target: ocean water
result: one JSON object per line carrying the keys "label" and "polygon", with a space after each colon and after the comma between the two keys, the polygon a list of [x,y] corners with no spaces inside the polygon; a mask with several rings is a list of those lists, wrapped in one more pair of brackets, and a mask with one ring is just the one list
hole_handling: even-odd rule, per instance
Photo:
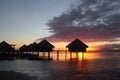
{"label": "ocean water", "polygon": [[[104,53],[85,53],[85,57],[83,61],[83,58],[82,60],[81,53],[79,53],[79,59],[77,60],[70,60],[70,55],[71,54],[67,53],[67,59],[65,58],[65,54],[66,53],[62,52],[58,55],[60,56],[59,61],[58,61],[56,57],[57,57],[55,52],[50,55],[53,57],[53,61],[32,61],[24,59],[20,60],[14,60],[8,61],[10,60],[4,60],[0,61],[0,71],[4,71],[11,72],[11,71],[16,72],[23,74],[27,74],[28,76],[29,77],[34,76],[37,78],[33,79],[31,77],[31,80],[120,80],[120,76],[119,78],[120,72],[120,53],[116,52]],[[76,54],[74,52],[73,54],[73,58],[75,58]],[[10,78],[11,73],[8,73],[10,80],[11,76]],[[2,76],[1,73],[0,76]],[[2,80],[4,80],[3,78]],[[5,80],[7,80],[6,78]],[[27,80],[26,78],[25,80]]]}

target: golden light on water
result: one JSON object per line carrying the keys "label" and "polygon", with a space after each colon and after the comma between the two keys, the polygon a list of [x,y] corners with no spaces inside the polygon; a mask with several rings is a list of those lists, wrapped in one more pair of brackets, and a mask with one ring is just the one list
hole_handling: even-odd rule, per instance
{"label": "golden light on water", "polygon": [[83,57],[81,52],[78,53],[78,58],[82,59]]}
{"label": "golden light on water", "polygon": [[[85,52],[84,55],[84,59],[91,59],[95,59],[103,57],[101,54],[97,53],[93,53]],[[82,54],[84,53],[80,52],[78,54],[78,58],[81,59],[83,59],[83,58]]]}

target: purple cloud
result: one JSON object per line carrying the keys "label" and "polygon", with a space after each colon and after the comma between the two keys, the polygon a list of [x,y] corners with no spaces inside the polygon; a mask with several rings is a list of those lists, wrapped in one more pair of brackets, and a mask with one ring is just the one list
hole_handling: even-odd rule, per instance
{"label": "purple cloud", "polygon": [[101,47],[100,50],[101,51],[120,51],[120,44],[106,44],[101,46],[99,47]]}
{"label": "purple cloud", "polygon": [[70,41],[76,38],[80,38],[81,40],[89,42],[96,41],[114,41],[118,38],[120,38],[120,0],[79,0],[72,4],[70,8],[70,9],[63,13],[61,15],[50,20],[49,21],[47,24],[49,27],[52,33],[54,33],[54,34],[48,37],[45,37],[48,39],[55,42],[58,41]]}

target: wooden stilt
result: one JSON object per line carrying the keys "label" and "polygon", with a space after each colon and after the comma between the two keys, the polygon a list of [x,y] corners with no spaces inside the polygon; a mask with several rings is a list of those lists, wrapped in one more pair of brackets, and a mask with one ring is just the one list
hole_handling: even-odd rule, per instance
{"label": "wooden stilt", "polygon": [[84,52],[82,52],[82,59],[84,59]]}
{"label": "wooden stilt", "polygon": [[67,59],[67,51],[65,49],[65,62]]}
{"label": "wooden stilt", "polygon": [[48,52],[48,59],[50,59],[50,52]]}
{"label": "wooden stilt", "polygon": [[70,59],[72,59],[72,52],[70,52]]}
{"label": "wooden stilt", "polygon": [[43,54],[44,54],[42,51],[41,57],[43,58]]}
{"label": "wooden stilt", "polygon": [[59,50],[57,50],[57,60],[59,60]]}
{"label": "wooden stilt", "polygon": [[42,55],[43,58],[45,58],[45,52],[43,52]]}
{"label": "wooden stilt", "polygon": [[38,58],[39,56],[39,52],[37,52]]}
{"label": "wooden stilt", "polygon": [[78,59],[78,52],[76,52],[76,59]]}

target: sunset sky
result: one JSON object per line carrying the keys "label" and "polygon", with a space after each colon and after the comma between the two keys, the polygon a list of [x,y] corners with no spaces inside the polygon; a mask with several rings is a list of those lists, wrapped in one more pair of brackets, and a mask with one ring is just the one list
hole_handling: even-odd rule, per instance
{"label": "sunset sky", "polygon": [[65,46],[76,38],[78,38],[89,46],[89,49],[104,49],[106,50],[113,49],[115,50],[120,49],[120,0],[0,0],[0,42],[4,40],[11,44],[16,44],[16,48],[24,44],[29,44],[34,42],[35,41],[39,42],[43,39],[46,39],[56,46],[56,48],[65,48]]}

